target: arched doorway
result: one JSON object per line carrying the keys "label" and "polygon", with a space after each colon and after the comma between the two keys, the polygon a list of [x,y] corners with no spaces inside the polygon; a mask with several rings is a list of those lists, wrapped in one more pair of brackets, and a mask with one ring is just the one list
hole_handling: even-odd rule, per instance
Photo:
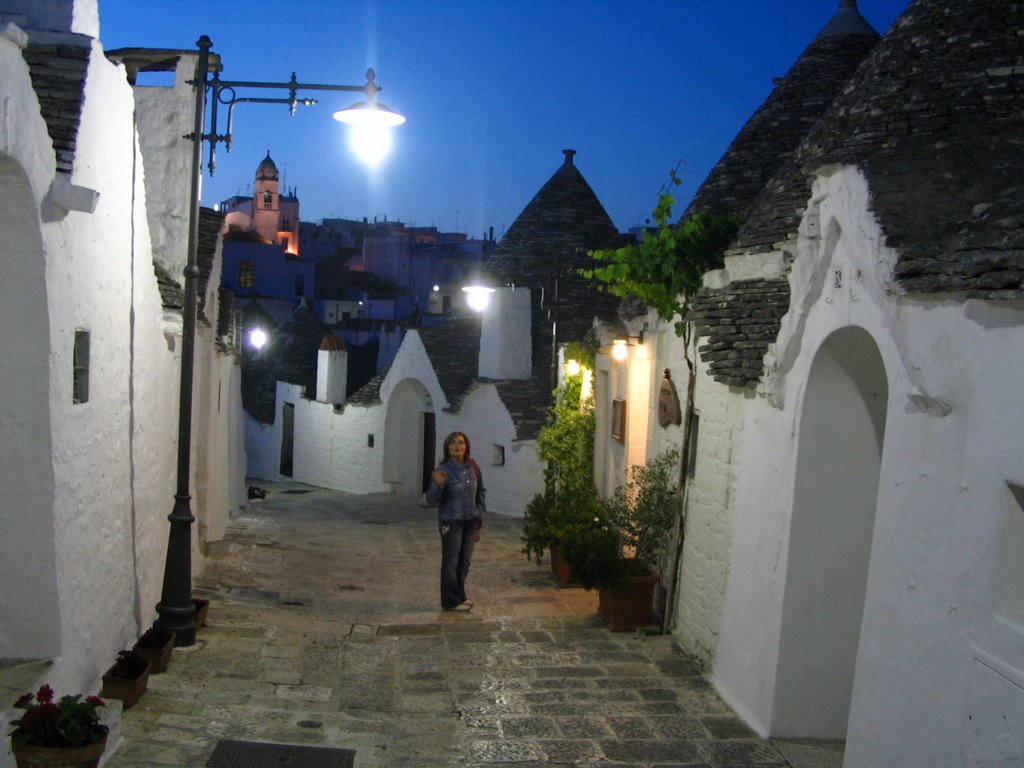
{"label": "arched doorway", "polygon": [[832,333],[819,349],[810,370],[800,418],[798,450],[779,653],[771,731],[774,736],[845,738],[864,606],[877,502],[888,398],[888,382],[879,349],[869,333],[860,328],[848,327]]}
{"label": "arched doorway", "polygon": [[0,154],[0,238],[5,243],[0,253],[0,326],[6,330],[0,337],[0,429],[0,494],[4,499],[4,510],[0,517],[0,582],[10,587],[0,592],[0,658],[44,658],[61,654],[61,637],[53,506],[55,489],[49,403],[49,370],[50,330],[45,270],[46,265],[37,209],[24,169],[11,157]]}
{"label": "arched doorway", "polygon": [[423,492],[425,479],[436,461],[435,438],[436,430],[432,400],[428,392],[420,381],[409,378],[401,381],[395,386],[387,403],[384,452],[384,481],[393,484],[397,493],[418,497]]}

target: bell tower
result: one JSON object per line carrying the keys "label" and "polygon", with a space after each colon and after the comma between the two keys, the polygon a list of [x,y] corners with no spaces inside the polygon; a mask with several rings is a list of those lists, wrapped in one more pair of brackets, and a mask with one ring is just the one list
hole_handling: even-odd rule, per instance
{"label": "bell tower", "polygon": [[257,233],[268,242],[272,243],[277,242],[277,235],[279,227],[280,195],[280,176],[276,165],[272,159],[269,151],[257,169],[255,177],[253,201],[253,225]]}

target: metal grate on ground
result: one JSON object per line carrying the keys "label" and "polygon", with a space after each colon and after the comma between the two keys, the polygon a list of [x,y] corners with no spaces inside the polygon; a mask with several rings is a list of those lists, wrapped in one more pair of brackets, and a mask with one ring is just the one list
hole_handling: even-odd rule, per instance
{"label": "metal grate on ground", "polygon": [[207,768],[353,768],[355,754],[354,750],[296,745],[227,740],[222,740],[217,743],[209,760],[206,764]]}

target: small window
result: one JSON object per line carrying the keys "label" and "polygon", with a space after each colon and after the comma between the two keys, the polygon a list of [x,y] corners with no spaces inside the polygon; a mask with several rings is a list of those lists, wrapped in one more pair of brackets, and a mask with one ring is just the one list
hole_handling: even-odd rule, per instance
{"label": "small window", "polygon": [[626,401],[621,399],[613,399],[612,403],[611,420],[611,434],[612,438],[620,442],[624,442],[626,422]]}
{"label": "small window", "polygon": [[374,434],[368,434],[367,439],[367,447],[369,448],[373,448],[374,446],[375,438]]}
{"label": "small window", "polygon": [[263,194],[263,206],[265,210],[272,210],[272,205],[273,197],[271,191],[265,191]]}
{"label": "small window", "polygon": [[505,462],[505,450],[504,446],[496,444],[492,444],[492,453],[491,466],[504,466]]}
{"label": "small window", "polygon": [[255,263],[254,260],[241,260],[239,264],[239,283],[240,287],[248,288],[252,288],[254,284]]}
{"label": "small window", "polygon": [[73,403],[79,404],[88,402],[89,398],[90,331],[78,330],[75,333],[73,353]]}
{"label": "small window", "polygon": [[300,274],[296,274],[294,282],[294,291],[296,296],[304,296],[304,275]]}

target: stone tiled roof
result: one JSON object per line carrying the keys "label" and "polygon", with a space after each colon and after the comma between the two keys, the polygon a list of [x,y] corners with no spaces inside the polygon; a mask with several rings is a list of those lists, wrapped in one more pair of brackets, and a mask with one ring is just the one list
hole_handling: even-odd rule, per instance
{"label": "stone tiled roof", "polygon": [[741,215],[745,214],[765,185],[792,154],[814,124],[825,112],[843,86],[880,38],[857,11],[844,2],[834,17],[804,51],[761,106],[746,123],[697,191],[682,218],[697,210],[709,210],[715,213]]}
{"label": "stone tiled roof", "polygon": [[[550,381],[547,374],[524,380],[499,380],[481,379],[477,377],[480,336],[480,324],[478,319],[457,319],[418,329],[421,340],[449,405],[445,410],[457,412],[468,395],[482,383],[493,383],[515,426],[518,440],[535,439],[547,416],[551,403]],[[347,400],[347,404],[367,406],[381,404],[380,387],[388,373],[384,372],[374,376]]]}
{"label": "stone tiled roof", "polygon": [[531,289],[534,368],[539,371],[548,359],[551,342],[551,321],[540,305],[542,289],[550,302],[555,271],[559,272],[559,341],[582,339],[590,329],[593,317],[615,318],[619,299],[598,290],[597,284],[578,275],[577,270],[594,264],[587,251],[620,246],[620,236],[594,192],[573,163],[574,150],[564,150],[565,159],[562,165],[537,193],[512,225],[487,262],[485,272],[499,284],[517,284]]}
{"label": "stone tiled roof", "polygon": [[899,252],[895,275],[902,288],[917,293],[960,292],[969,297],[995,299],[1024,298],[1024,181],[1024,4],[997,0],[914,0],[845,89],[832,111],[816,126],[798,153],[769,186],[740,236],[740,245],[753,250],[768,250],[792,236],[808,196],[809,174],[823,165],[839,163],[859,165],[869,179],[873,208],[890,245]]}
{"label": "stone tiled roof", "polygon": [[[200,321],[208,322],[205,313],[205,296],[211,273],[219,235],[224,221],[224,214],[208,208],[200,208],[198,250],[197,257],[199,272],[197,283],[197,316]],[[164,308],[170,310],[182,310],[184,303],[184,290],[180,277],[173,274],[154,260],[154,268]]]}
{"label": "stone tiled roof", "polygon": [[215,342],[222,351],[226,352],[231,351],[233,324],[233,309],[234,293],[227,286],[221,285],[218,288],[218,313],[215,334]]}
{"label": "stone tiled roof", "polygon": [[469,319],[458,319],[419,329],[419,335],[449,405],[447,410],[457,411],[477,375],[480,344],[480,319]]}
{"label": "stone tiled roof", "polygon": [[699,354],[708,367],[708,374],[721,383],[741,387],[753,385],[759,380],[763,369],[763,358],[767,348],[777,337],[782,318],[789,309],[790,289],[787,279],[734,281],[724,288],[714,290],[702,289],[694,301],[694,312],[698,334],[708,340],[698,348]]}
{"label": "stone tiled roof", "polygon": [[550,374],[546,371],[541,375],[525,380],[507,380],[494,382],[502,401],[506,406],[516,427],[516,436],[519,441],[537,439],[540,429],[544,426],[552,404],[552,392]]}
{"label": "stone tiled roof", "polygon": [[199,271],[197,283],[198,296],[197,315],[201,320],[208,321],[205,311],[205,302],[208,284],[211,276],[214,258],[220,234],[226,215],[209,208],[201,207],[200,213],[197,256]]}
{"label": "stone tiled roof", "polygon": [[33,87],[39,101],[41,113],[54,146],[57,171],[70,174],[73,166],[82,105],[84,101],[84,88],[90,53],[90,39],[84,36],[75,36],[81,38],[83,44],[59,43],[30,43],[23,51],[23,56],[29,67]]}
{"label": "stone tiled roof", "polygon": [[[858,12],[854,0],[843,0],[836,14],[818,34],[743,128],[698,190],[683,217],[700,209],[746,217],[772,177],[790,160],[813,126],[826,112],[860,64],[879,41],[879,35]],[[760,379],[763,357],[769,344],[775,340],[789,302],[789,282],[783,279],[737,281],[721,289],[702,288],[693,302],[693,313],[700,334],[708,340],[698,350],[716,381],[735,386],[751,386]]]}
{"label": "stone tiled roof", "polygon": [[161,298],[163,309],[181,311],[184,305],[184,291],[182,285],[161,265],[154,261],[153,265]]}

